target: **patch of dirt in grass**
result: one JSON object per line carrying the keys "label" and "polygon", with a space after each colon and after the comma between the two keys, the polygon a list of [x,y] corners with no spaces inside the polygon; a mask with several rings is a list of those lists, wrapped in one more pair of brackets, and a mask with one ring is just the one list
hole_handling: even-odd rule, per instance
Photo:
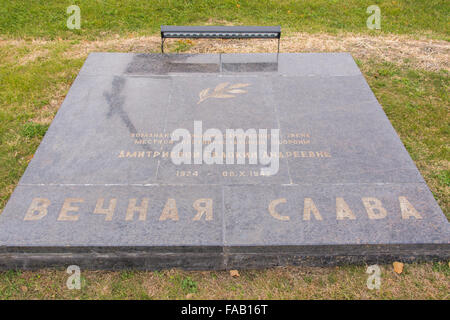
{"label": "patch of dirt in grass", "polygon": [[18,59],[17,64],[21,65],[25,65],[36,60],[36,59],[47,56],[49,52],[49,50],[45,49],[39,50],[41,49],[37,49],[26,55]]}
{"label": "patch of dirt in grass", "polygon": [[[432,71],[443,70],[450,71],[450,45],[447,41],[422,38],[417,39],[407,35],[388,35],[376,36],[345,33],[338,35],[324,34],[291,33],[281,38],[280,52],[349,52],[357,59],[374,59],[391,62],[397,64],[405,64],[409,67]],[[126,37],[115,35],[106,39],[96,40],[80,40],[75,42],[71,40],[44,40],[40,39],[26,40],[14,40],[0,39],[0,46],[14,46],[19,47],[31,45],[37,49],[23,57],[19,63],[26,63],[46,54],[46,50],[39,50],[39,46],[47,45],[58,41],[60,42],[75,43],[64,53],[65,57],[75,59],[84,58],[91,52],[107,51],[126,52],[160,52],[160,36],[137,36],[131,35]],[[277,52],[277,40],[250,39],[246,40],[228,39],[224,40],[218,39],[213,40],[207,39],[190,39],[188,49],[188,53],[236,53]],[[173,52],[177,47],[177,39],[168,39],[165,44],[166,52]],[[214,20],[209,24],[217,24]]]}
{"label": "patch of dirt in grass", "polygon": [[65,52],[66,58],[84,58],[91,52],[107,51],[122,52],[160,52],[160,45],[161,41],[159,37],[154,36],[148,37],[131,37],[125,38],[116,36],[116,37],[111,39],[103,40],[89,41],[85,40],[75,45],[69,50]]}
{"label": "patch of dirt in grass", "polygon": [[[376,36],[348,34],[338,35],[294,33],[282,38],[279,52],[349,52],[357,59],[367,59],[374,58],[398,64],[405,64],[412,68],[434,71],[444,69],[450,72],[450,62],[448,58],[450,53],[450,44],[445,41],[425,39],[416,39],[406,36]],[[86,56],[89,52],[102,51],[141,52],[160,52],[160,38],[156,36],[142,37],[131,37],[125,38],[116,37],[112,39],[92,41],[83,41],[73,46],[71,51],[65,52],[69,57],[78,58]],[[218,39],[214,40],[205,39],[189,40],[189,53],[218,53],[223,52],[232,53],[277,52],[277,40],[262,40],[258,39],[240,40],[233,39],[225,40]],[[176,46],[176,40],[166,40],[166,52],[171,52]]]}
{"label": "patch of dirt in grass", "polygon": [[362,35],[347,35],[335,36],[323,34],[317,35],[298,34],[281,41],[281,50],[289,52],[325,52],[346,51],[351,53],[355,58],[364,60],[373,58],[398,64],[406,64],[413,68],[435,71],[443,69],[450,70],[450,65],[448,57],[450,52],[450,46],[448,42],[425,39],[419,40],[403,36],[383,36],[377,37]]}
{"label": "patch of dirt in grass", "polygon": [[0,47],[3,46],[23,46],[32,44],[33,45],[44,45],[53,42],[55,42],[50,40],[36,39],[27,40],[23,39],[0,39]]}

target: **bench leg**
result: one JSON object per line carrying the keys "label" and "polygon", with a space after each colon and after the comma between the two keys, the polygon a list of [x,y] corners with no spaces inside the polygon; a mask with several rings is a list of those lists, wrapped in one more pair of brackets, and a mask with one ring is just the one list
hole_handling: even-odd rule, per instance
{"label": "bench leg", "polygon": [[164,44],[165,38],[161,38],[161,53],[164,53]]}

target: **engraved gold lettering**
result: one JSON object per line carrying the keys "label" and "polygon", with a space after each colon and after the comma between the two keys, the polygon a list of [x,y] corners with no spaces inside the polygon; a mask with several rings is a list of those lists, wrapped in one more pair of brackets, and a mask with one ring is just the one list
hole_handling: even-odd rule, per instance
{"label": "engraved gold lettering", "polygon": [[99,198],[97,201],[96,206],[94,210],[94,214],[105,214],[105,221],[111,221],[116,207],[117,201],[118,200],[114,198],[110,200],[109,207],[107,208],[103,208],[104,204],[104,198]]}
{"label": "engraved gold lettering", "polygon": [[304,207],[303,220],[309,221],[311,218],[311,214],[312,212],[316,220],[323,220],[321,216],[319,211],[311,198],[305,198],[304,201]]}
{"label": "engraved gold lettering", "polygon": [[352,220],[356,219],[356,218],[351,210],[343,198],[338,197],[337,199],[336,197],[336,212],[337,220],[341,220],[348,219]]}
{"label": "engraved gold lettering", "polygon": [[134,213],[137,212],[139,213],[139,218],[137,218],[141,221],[145,221],[146,219],[147,212],[149,200],[149,198],[143,198],[140,206],[136,206],[137,199],[135,198],[134,198],[129,200],[129,202],[126,214],[126,221],[129,221],[134,219]]}
{"label": "engraved gold lettering", "polygon": [[407,199],[406,197],[402,196],[400,196],[399,199],[401,211],[402,219],[408,219],[411,217],[413,217],[417,219],[422,219],[422,217],[419,213],[412,205]]}
{"label": "engraved gold lettering", "polygon": [[361,199],[366,209],[369,219],[381,219],[385,218],[387,214],[386,210],[382,205],[381,201],[379,199],[372,197],[366,197]]}
{"label": "engraved gold lettering", "polygon": [[175,199],[171,198],[168,198],[168,199],[161,215],[159,219],[161,221],[163,221],[169,219],[176,221],[179,221],[178,212]]}
{"label": "engraved gold lettering", "polygon": [[269,212],[271,215],[273,217],[278,220],[285,221],[289,221],[291,217],[282,215],[278,214],[275,209],[278,204],[282,203],[286,203],[286,199],[285,198],[282,198],[278,199],[271,201],[268,207]]}
{"label": "engraved gold lettering", "polygon": [[194,209],[197,210],[197,213],[193,219],[195,221],[200,220],[203,215],[205,214],[205,220],[209,221],[213,219],[213,210],[212,203],[213,205],[213,200],[209,198],[204,198],[202,199],[197,199],[193,204]]}
{"label": "engraved gold lettering", "polygon": [[79,219],[79,215],[70,215],[67,213],[72,212],[78,212],[79,208],[80,207],[72,206],[73,201],[74,202],[84,202],[84,199],[80,198],[66,198],[57,220],[60,221],[76,221]]}
{"label": "engraved gold lettering", "polygon": [[39,220],[45,216],[47,215],[47,211],[48,207],[51,203],[49,199],[45,198],[34,198],[31,203],[28,209],[24,218],[24,220],[30,221],[35,220]]}

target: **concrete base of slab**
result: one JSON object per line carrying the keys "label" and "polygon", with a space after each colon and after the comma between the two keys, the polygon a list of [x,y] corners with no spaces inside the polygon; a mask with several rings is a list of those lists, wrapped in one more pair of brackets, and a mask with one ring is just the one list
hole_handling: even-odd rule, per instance
{"label": "concrete base of slab", "polygon": [[173,248],[173,252],[167,252],[167,248],[162,250],[139,248],[83,248],[63,249],[59,252],[54,248],[39,248],[23,250],[11,248],[6,252],[0,253],[0,270],[18,269],[27,270],[33,270],[43,268],[66,268],[70,265],[78,265],[81,269],[94,270],[120,270],[125,269],[148,270],[155,270],[175,268],[187,270],[219,270],[242,269],[258,269],[270,267],[289,266],[332,266],[352,264],[383,264],[398,261],[407,263],[431,261],[446,261],[450,259],[450,247],[446,245],[437,246],[433,245],[362,245],[358,246],[299,246],[247,248],[224,248],[220,254],[213,250],[196,250],[192,248]]}

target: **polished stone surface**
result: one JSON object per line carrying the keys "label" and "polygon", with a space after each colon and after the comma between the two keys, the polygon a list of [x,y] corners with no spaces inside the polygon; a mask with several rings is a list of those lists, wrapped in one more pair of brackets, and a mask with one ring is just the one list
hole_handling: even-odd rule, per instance
{"label": "polished stone surface", "polygon": [[[106,53],[92,53],[87,59],[42,142],[0,217],[0,268],[28,268],[77,264],[90,268],[137,268],[146,269],[172,267],[199,269],[242,267],[259,267],[290,264],[328,264],[449,258],[450,226],[351,56],[347,53],[179,55]],[[175,165],[170,158],[172,131],[182,127],[194,133],[194,121],[202,121],[203,132],[208,129],[280,129],[279,173],[261,177],[259,164],[191,164]]]}

